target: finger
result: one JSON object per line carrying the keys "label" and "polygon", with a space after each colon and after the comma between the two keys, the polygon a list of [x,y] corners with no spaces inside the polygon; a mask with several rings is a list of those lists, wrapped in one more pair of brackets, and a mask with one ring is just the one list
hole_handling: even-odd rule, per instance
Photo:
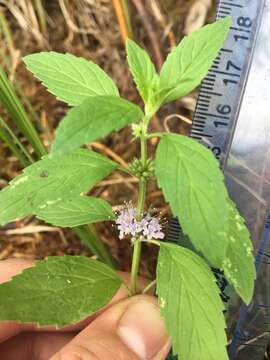
{"label": "finger", "polygon": [[56,352],[61,350],[75,335],[74,333],[51,333],[53,332],[45,333],[29,332],[25,332],[17,335],[2,343],[0,347],[0,359],[11,360],[30,360],[28,359],[37,360],[47,360]]}
{"label": "finger", "polygon": [[81,332],[68,344],[59,352],[54,355],[50,360],[71,360],[75,359],[104,360],[140,360],[138,359],[164,360],[169,350],[170,344],[166,331],[163,319],[161,318],[159,308],[154,297],[143,295],[139,295],[134,297],[126,299],[112,306],[104,312]]}
{"label": "finger", "polygon": [[[38,328],[33,324],[24,324],[18,323],[14,321],[10,321],[0,323],[0,343],[11,337],[23,331],[58,331],[54,326],[49,326]],[[33,261],[17,259],[8,259],[6,260],[0,261],[0,283],[8,281],[14,276],[20,273],[25,269],[31,267],[34,263]],[[118,302],[123,299],[128,297],[128,293],[126,288],[123,285],[116,294],[108,305],[97,313],[93,315],[88,317],[82,321],[76,324],[68,326],[64,328],[60,331],[78,331],[82,329],[95,319],[96,316],[110,306]],[[128,273],[119,272],[120,277],[129,285],[130,281],[130,277]],[[139,288],[143,289],[147,284],[148,280],[141,278],[138,279]]]}

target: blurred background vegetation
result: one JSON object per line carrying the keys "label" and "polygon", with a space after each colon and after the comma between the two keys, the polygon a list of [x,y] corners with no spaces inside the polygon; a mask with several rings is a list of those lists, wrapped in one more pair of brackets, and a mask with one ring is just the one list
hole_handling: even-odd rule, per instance
{"label": "blurred background vegetation", "polygon": [[[147,49],[156,65],[159,69],[171,48],[185,36],[215,18],[215,0],[45,0],[2,0],[0,4],[0,185],[0,189],[4,188],[10,180],[20,173],[22,168],[49,150],[56,126],[68,109],[67,105],[55,99],[26,69],[22,61],[23,56],[32,53],[52,50],[84,57],[97,63],[115,80],[122,96],[140,104],[141,102],[128,70],[125,52],[125,38],[130,37]],[[88,247],[82,244],[78,237],[69,230],[52,227],[37,220],[32,216],[0,228],[0,260],[9,257],[37,259],[49,255],[80,254],[91,255]],[[186,133],[191,122],[196,100],[196,90],[188,96],[175,103],[164,107],[153,120],[152,127],[154,131],[169,130]],[[125,129],[101,141],[89,144],[94,150],[100,152],[125,165],[138,154],[138,145],[133,142],[130,129]],[[101,196],[112,203],[116,208],[125,201],[137,199],[137,181],[116,173],[100,183],[90,194]],[[119,262],[122,269],[129,271],[130,263],[130,247],[128,242],[118,240],[116,229],[110,224],[101,224],[96,227],[104,243],[106,243],[113,255]],[[153,183],[149,187],[148,205],[160,210],[165,223],[170,215],[161,193]],[[141,272],[142,276],[151,277],[156,255],[145,245]],[[152,139],[150,144],[152,151],[156,143],[156,139]],[[41,141],[36,136],[31,123],[37,131]]]}

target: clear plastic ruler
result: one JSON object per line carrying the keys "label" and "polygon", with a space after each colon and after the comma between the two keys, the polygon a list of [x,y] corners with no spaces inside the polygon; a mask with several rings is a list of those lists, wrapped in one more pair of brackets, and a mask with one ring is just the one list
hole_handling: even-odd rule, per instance
{"label": "clear plastic ruler", "polygon": [[[243,306],[238,298],[231,292],[228,286],[225,291],[225,299],[227,303],[227,318],[229,341],[229,353],[231,359],[244,360],[262,360],[270,339],[270,152],[270,0],[220,0],[218,6],[217,18],[232,16],[232,24],[230,33],[226,42],[201,86],[190,136],[211,149],[220,162],[224,171],[230,194],[244,217],[251,233],[256,255],[256,263],[258,273],[253,301],[249,307]],[[168,236],[168,241],[176,241],[183,235],[175,218],[170,225]]]}

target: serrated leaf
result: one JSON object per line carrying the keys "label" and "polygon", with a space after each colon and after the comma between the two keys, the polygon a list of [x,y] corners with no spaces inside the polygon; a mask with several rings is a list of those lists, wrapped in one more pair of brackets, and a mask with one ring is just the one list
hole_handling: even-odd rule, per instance
{"label": "serrated leaf", "polygon": [[117,291],[121,285],[121,280],[114,271],[103,263],[80,256],[57,256],[51,257],[39,262],[33,267],[25,270],[10,281],[0,285],[0,321],[11,320],[36,323],[40,326],[49,325],[55,325],[60,328],[66,325],[76,323],[82,320],[108,303]]}
{"label": "serrated leaf", "polygon": [[139,46],[132,40],[128,39],[127,44],[127,57],[130,69],[132,74],[138,90],[142,98],[146,103],[150,100],[149,96],[151,93],[151,86],[154,79],[157,75],[155,67],[146,51]]}
{"label": "serrated leaf", "polygon": [[231,17],[227,17],[212,24],[208,25],[186,37],[180,42],[178,46],[174,48],[168,56],[161,70],[160,77],[160,82],[163,99],[163,103],[169,102],[186,95],[192,90],[199,85],[202,80],[206,75],[224,42],[228,34],[231,23]]}
{"label": "serrated leaf", "polygon": [[112,210],[112,208],[109,203],[102,199],[92,197],[80,196],[78,197],[74,197],[70,199],[63,199],[55,203],[51,204],[44,204],[38,209],[36,213],[37,217],[47,222],[56,226],[67,227],[75,227],[81,225],[97,222],[115,220],[115,214]]}
{"label": "serrated leaf", "polygon": [[9,185],[0,192],[0,224],[5,224],[15,219],[35,214],[39,210],[40,206],[52,204],[66,198],[77,197],[81,193],[87,191],[116,168],[118,165],[105,157],[92,151],[84,149],[79,149],[69,154],[61,156],[56,156],[52,158],[48,156],[28,167],[24,169],[23,174],[11,181]]}
{"label": "serrated leaf", "polygon": [[115,96],[99,96],[86,99],[82,104],[70,110],[61,122],[56,132],[56,138],[53,143],[51,153],[56,154],[66,153],[79,147],[83,144],[85,144],[105,136],[114,130],[118,130],[129,124],[138,122],[143,116],[143,114],[139,107],[128,101]]}
{"label": "serrated leaf", "polygon": [[244,220],[239,213],[234,203],[228,198],[229,216],[228,245],[226,256],[222,264],[222,268],[226,277],[239,295],[248,306],[251,301],[254,289],[254,281],[256,277],[255,261],[253,254],[253,246],[248,229],[247,228]]}
{"label": "serrated leaf", "polygon": [[73,106],[81,104],[87,97],[102,95],[119,95],[118,90],[112,79],[96,64],[83,58],[77,57],[70,54],[63,54],[51,51],[52,52],[43,52],[29,55],[24,57],[23,60],[30,71],[47,87],[48,91],[55,95],[59,99]]}
{"label": "serrated leaf", "polygon": [[224,307],[219,294],[219,290],[216,284],[214,276],[204,261],[198,256],[189,250],[176,245],[165,243],[160,243],[160,250],[158,259],[157,274],[157,290],[162,317],[164,316],[168,331],[172,339],[173,349],[174,354],[178,354],[180,359],[187,360],[192,360],[196,359],[205,360],[227,360],[225,327],[226,327],[223,313]]}
{"label": "serrated leaf", "polygon": [[170,204],[173,214],[179,218],[184,233],[188,235],[196,249],[202,253],[210,262],[214,267],[220,267],[225,256],[227,245],[227,239],[226,234],[228,226],[227,192],[224,183],[223,175],[219,168],[218,162],[210,151],[191,138],[184,136],[173,134],[167,134],[162,137],[158,146],[156,155],[155,168],[158,184],[162,188],[165,198]]}

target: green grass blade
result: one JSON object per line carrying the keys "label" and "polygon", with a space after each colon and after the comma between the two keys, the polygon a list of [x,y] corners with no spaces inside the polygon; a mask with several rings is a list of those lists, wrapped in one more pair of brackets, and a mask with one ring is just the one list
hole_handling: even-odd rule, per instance
{"label": "green grass blade", "polygon": [[4,12],[1,9],[0,12],[0,26],[4,36],[8,49],[11,54],[14,52],[14,48],[15,49],[13,40],[9,25],[6,19]]}
{"label": "green grass blade", "polygon": [[0,138],[10,149],[24,167],[29,165],[29,163],[27,159],[24,155],[16,145],[13,141],[13,140],[10,134],[5,127],[1,126],[1,123],[0,126]]}
{"label": "green grass blade", "polygon": [[79,238],[80,238],[82,243],[90,249],[93,254],[97,255],[99,259],[114,269],[116,265],[115,261],[107,250],[104,245],[99,238],[96,231],[95,227],[91,224],[89,225],[82,226],[78,227],[72,229]]}
{"label": "green grass blade", "polygon": [[37,13],[40,25],[41,30],[44,36],[45,33],[46,35],[47,29],[46,18],[46,14],[43,5],[42,0],[35,0],[34,3],[35,8]]}
{"label": "green grass blade", "polygon": [[46,154],[47,152],[30,120],[27,115],[17,96],[10,83],[2,67],[0,67],[0,100],[10,116],[12,120],[23,134],[32,146],[36,153],[39,158]]}
{"label": "green grass blade", "polygon": [[4,120],[0,117],[0,124],[1,134],[0,136],[2,139],[8,146],[11,150],[18,158],[23,166],[27,166],[34,162],[34,160],[27,150],[16,135],[12,129],[8,126]]}
{"label": "green grass blade", "polygon": [[[24,93],[24,92],[20,84],[15,75],[14,73],[13,76],[13,85],[15,89],[23,104],[25,105],[26,109],[31,116],[32,118],[35,122],[35,125],[38,129],[40,126],[40,121],[39,116],[33,107],[28,98]],[[3,49],[4,48],[0,48],[0,57],[5,69],[7,69],[7,71],[11,71],[12,69],[12,64],[10,59],[8,55],[6,55]]]}

